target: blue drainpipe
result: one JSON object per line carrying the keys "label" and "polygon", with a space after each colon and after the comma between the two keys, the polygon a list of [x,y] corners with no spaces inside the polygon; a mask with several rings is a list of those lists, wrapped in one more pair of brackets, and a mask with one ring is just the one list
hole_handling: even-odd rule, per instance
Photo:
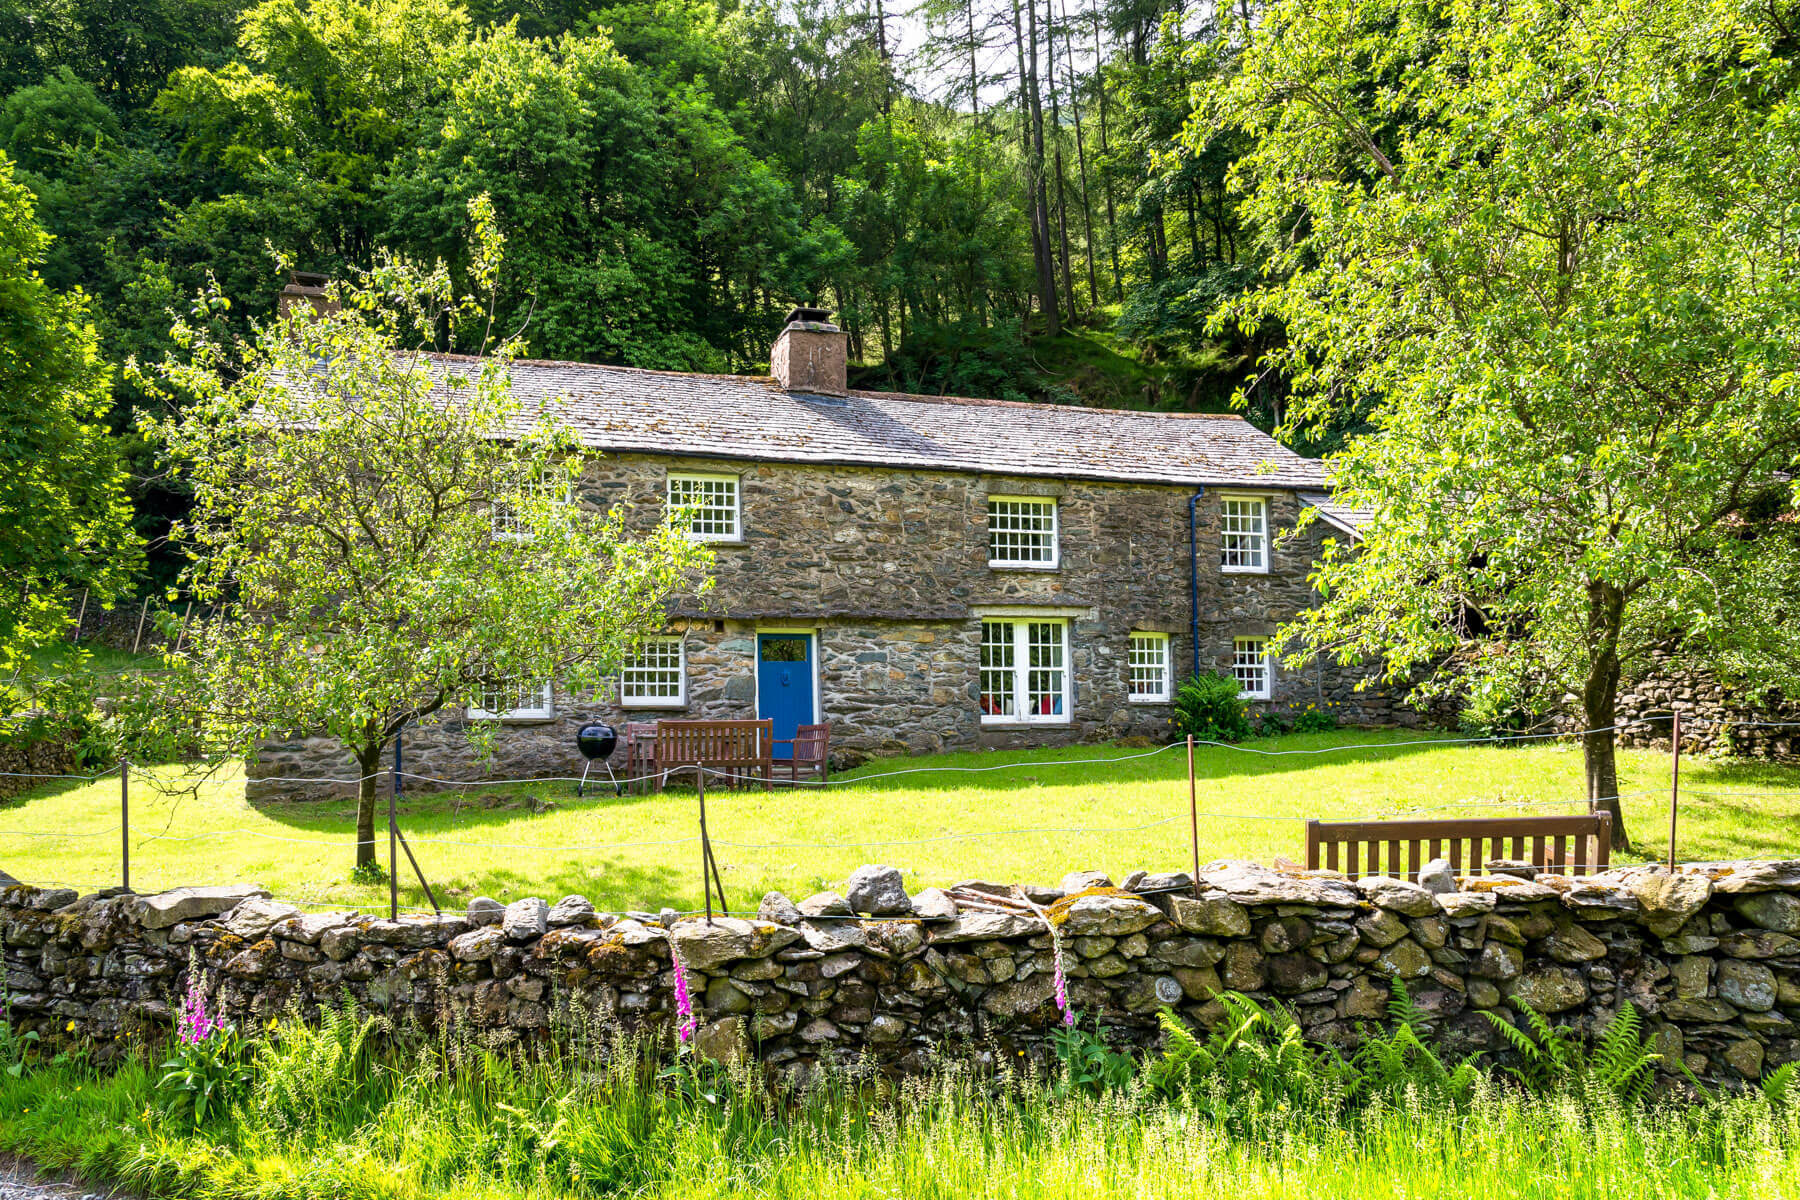
{"label": "blue drainpipe", "polygon": [[1188,515],[1190,550],[1190,604],[1191,624],[1190,633],[1192,652],[1192,674],[1196,676],[1200,673],[1200,644],[1199,594],[1197,544],[1197,504],[1206,494],[1205,486],[1199,486],[1197,490],[1188,500]]}

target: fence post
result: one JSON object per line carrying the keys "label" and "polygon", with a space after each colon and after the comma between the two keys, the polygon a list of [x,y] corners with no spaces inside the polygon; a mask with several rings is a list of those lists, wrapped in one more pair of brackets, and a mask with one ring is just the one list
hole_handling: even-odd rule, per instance
{"label": "fence post", "polygon": [[130,847],[129,764],[127,759],[121,756],[118,766],[120,785],[121,825],[121,868],[122,886],[125,890],[130,891]]}
{"label": "fence post", "polygon": [[401,786],[400,774],[402,767],[402,734],[397,733],[395,737],[395,754],[388,809],[388,828],[390,839],[390,919],[397,920],[398,912],[397,871],[398,838],[397,815],[397,799]]}
{"label": "fence post", "polygon": [[1190,733],[1186,738],[1188,788],[1190,803],[1190,826],[1192,850],[1193,876],[1193,885],[1196,901],[1201,898],[1201,889],[1198,838],[1196,783],[1194,757],[1194,736]]}
{"label": "fence post", "polygon": [[72,644],[78,644],[81,637],[81,630],[84,620],[89,597],[89,590],[84,588],[77,618],[73,631]]}
{"label": "fence post", "polygon": [[140,618],[137,624],[132,651],[134,655],[139,652],[145,620],[147,616],[147,608],[150,598],[146,596],[143,600],[140,611]]}
{"label": "fence post", "polygon": [[702,764],[696,767],[696,774],[702,858],[702,877],[706,920],[709,925],[713,922],[711,860],[706,817],[706,770]]}
{"label": "fence post", "polygon": [[1674,709],[1672,719],[1671,787],[1669,817],[1670,827],[1669,836],[1668,869],[1672,874],[1676,866],[1676,836],[1679,798],[1679,782],[1681,725],[1679,709]]}

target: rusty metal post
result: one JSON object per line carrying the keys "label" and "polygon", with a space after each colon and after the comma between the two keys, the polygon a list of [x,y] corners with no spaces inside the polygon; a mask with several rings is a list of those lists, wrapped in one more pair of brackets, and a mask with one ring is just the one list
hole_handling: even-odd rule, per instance
{"label": "rusty metal post", "polygon": [[1198,837],[1196,784],[1194,755],[1195,741],[1193,735],[1189,734],[1186,739],[1188,785],[1190,804],[1190,823],[1193,871],[1193,886],[1196,901],[1200,899],[1201,891]]}
{"label": "rusty metal post", "polygon": [[402,767],[402,742],[400,734],[396,734],[394,760],[388,809],[388,829],[390,837],[390,920],[397,920],[398,914],[397,866],[398,848],[397,800],[401,785],[400,774]]}
{"label": "rusty metal post", "polygon": [[1680,749],[1681,725],[1679,708],[1673,711],[1672,724],[1671,791],[1670,797],[1668,869],[1672,874],[1676,866],[1676,840],[1679,794]]}
{"label": "rusty metal post", "polygon": [[702,876],[705,912],[707,924],[711,924],[713,920],[712,899],[711,859],[706,817],[706,772],[704,766],[696,766],[702,864]]}

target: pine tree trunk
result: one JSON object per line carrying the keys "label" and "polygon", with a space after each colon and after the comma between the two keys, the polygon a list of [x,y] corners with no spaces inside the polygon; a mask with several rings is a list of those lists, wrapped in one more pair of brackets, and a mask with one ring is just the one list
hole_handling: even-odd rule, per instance
{"label": "pine tree trunk", "polygon": [[1050,89],[1051,111],[1051,133],[1054,140],[1053,160],[1056,189],[1056,208],[1063,292],[1069,305],[1068,313],[1071,324],[1077,321],[1075,290],[1073,286],[1068,228],[1064,162],[1062,148],[1059,91],[1056,82],[1056,62],[1053,12],[1050,0],[1045,0],[1046,67]]}
{"label": "pine tree trunk", "polygon": [[[1048,217],[1049,209],[1045,162],[1042,103],[1038,82],[1038,29],[1035,3],[1026,5],[1027,27],[1026,51],[1028,64],[1024,77],[1030,131],[1028,160],[1032,191],[1031,198],[1036,273],[1039,290],[1040,309],[1046,321],[1046,333],[1053,337],[1061,332],[1060,307],[1055,277],[1054,255]],[[1017,21],[1018,1],[1014,0],[1015,25]]]}
{"label": "pine tree trunk", "polygon": [[[1105,199],[1110,261],[1116,302],[1123,303],[1122,273],[1119,254],[1115,202],[1111,175],[1108,171],[1103,177],[1103,190]],[[1093,12],[1093,24],[1096,59],[1096,85],[1100,108],[1100,141],[1102,157],[1109,157],[1107,96],[1101,44],[1099,10]]]}
{"label": "pine tree trunk", "polygon": [[1098,309],[1097,288],[1094,259],[1092,210],[1078,86],[1072,55],[1072,40],[1070,36],[1066,0],[1063,0],[1062,9],[1065,28],[1064,46],[1065,56],[1065,80],[1070,94],[1078,157],[1078,168],[1084,232],[1086,264],[1091,307]]}

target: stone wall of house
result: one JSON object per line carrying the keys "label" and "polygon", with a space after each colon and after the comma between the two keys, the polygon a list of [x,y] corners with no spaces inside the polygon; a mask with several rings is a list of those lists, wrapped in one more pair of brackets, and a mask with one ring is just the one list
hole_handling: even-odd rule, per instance
{"label": "stone wall of house", "polygon": [[[1188,488],[619,455],[591,461],[578,489],[579,500],[603,509],[623,505],[631,522],[646,527],[660,519],[669,471],[730,472],[741,480],[743,541],[716,545],[715,586],[704,598],[682,597],[673,605],[669,631],[683,634],[687,652],[688,698],[680,707],[625,710],[613,695],[557,696],[557,717],[541,722],[505,722],[486,765],[476,761],[459,712],[408,734],[409,768],[433,777],[459,779],[580,774],[573,733],[587,721],[747,718],[756,713],[756,632],[774,628],[815,632],[821,716],[833,724],[834,749],[843,757],[1168,736],[1171,707],[1128,700],[1128,637],[1133,631],[1169,633],[1172,675],[1184,679],[1194,666],[1188,557]],[[1331,528],[1317,522],[1292,544],[1274,546],[1267,574],[1224,574],[1219,569],[1220,491],[1214,487],[1198,505],[1200,666],[1230,671],[1234,637],[1268,634],[1315,599],[1306,575]],[[1073,710],[1068,724],[983,724],[977,704],[982,616],[1039,613],[1067,620]],[[986,503],[989,494],[1054,496],[1059,503],[1061,565],[1054,571],[990,569],[987,562]],[[1346,725],[1419,724],[1421,717],[1378,690],[1357,691],[1354,675],[1323,663],[1294,673],[1277,666],[1270,709],[1330,705]],[[302,737],[266,744],[251,767],[251,798],[320,796],[332,789],[305,781],[355,775],[349,758],[333,740]],[[1269,491],[1272,531],[1292,527],[1304,507],[1292,492]]]}
{"label": "stone wall of house", "polygon": [[0,801],[44,785],[51,781],[36,776],[58,776],[78,773],[79,764],[74,739],[67,734],[59,733],[41,737],[19,736],[16,741],[0,742]]}
{"label": "stone wall of house", "polygon": [[1073,1005],[1129,1044],[1153,1044],[1158,1010],[1169,1007],[1200,1027],[1221,1019],[1221,989],[1290,1005],[1311,1040],[1346,1047],[1383,1016],[1392,978],[1402,978],[1448,1050],[1505,1052],[1486,1013],[1513,1019],[1519,1003],[1591,1033],[1628,1002],[1642,1010],[1659,1053],[1710,1080],[1744,1081],[1800,1056],[1800,860],[1621,870],[1585,880],[1496,876],[1460,881],[1429,869],[1418,883],[1283,872],[1243,862],[1211,863],[1196,882],[1183,873],[1130,876],[1119,889],[1093,873],[1076,873],[1054,889],[972,883],[908,896],[892,868],[861,868],[842,889],[798,902],[771,893],[753,919],[597,914],[585,899],[474,901],[465,914],[395,920],[302,911],[255,893],[193,888],[151,896],[6,887],[0,894],[9,1012],[15,1024],[60,1037],[71,1025],[103,1050],[167,1029],[176,1000],[198,968],[223,1012],[253,1029],[291,1005],[337,1004],[346,992],[363,1008],[424,1026],[456,1020],[498,1046],[546,1035],[563,1015],[665,1037],[675,1019],[673,945],[687,972],[703,1055],[753,1054],[780,1070],[868,1055],[891,1070],[920,1070],[946,1052],[971,1061],[1047,1060],[1059,1016],[1052,996],[1059,948]]}

